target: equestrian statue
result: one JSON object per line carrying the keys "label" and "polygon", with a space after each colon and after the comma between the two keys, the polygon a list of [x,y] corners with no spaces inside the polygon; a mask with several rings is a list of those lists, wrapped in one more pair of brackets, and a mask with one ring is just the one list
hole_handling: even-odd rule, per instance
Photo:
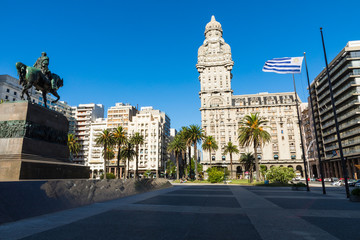
{"label": "equestrian statue", "polygon": [[20,62],[16,62],[16,67],[19,77],[19,82],[23,88],[21,94],[21,99],[24,99],[24,94],[28,95],[26,100],[31,101],[30,95],[29,95],[28,91],[33,85],[37,91],[41,91],[43,96],[45,107],[47,107],[47,93],[50,93],[56,97],[57,99],[51,102],[53,103],[57,102],[60,98],[57,92],[58,89],[63,86],[63,80],[57,74],[51,73],[48,68],[49,62],[49,58],[45,52],[43,52],[41,57],[39,57],[33,67],[26,65]]}

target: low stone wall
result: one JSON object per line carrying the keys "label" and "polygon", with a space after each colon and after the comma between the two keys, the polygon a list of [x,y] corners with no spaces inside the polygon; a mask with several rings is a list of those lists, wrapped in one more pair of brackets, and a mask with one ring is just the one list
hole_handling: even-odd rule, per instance
{"label": "low stone wall", "polygon": [[149,191],[170,187],[173,186],[165,179],[144,179],[137,181],[135,179],[119,180],[64,180],[42,181],[0,182],[0,224],[45,214],[53,212],[86,205],[98,202],[102,202]]}

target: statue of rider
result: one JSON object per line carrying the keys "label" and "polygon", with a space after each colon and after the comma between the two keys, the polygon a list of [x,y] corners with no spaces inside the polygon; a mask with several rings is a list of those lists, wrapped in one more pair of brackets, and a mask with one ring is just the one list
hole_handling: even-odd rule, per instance
{"label": "statue of rider", "polygon": [[39,57],[33,66],[34,67],[40,69],[43,74],[44,74],[45,78],[47,78],[51,83],[51,88],[56,91],[58,89],[56,79],[53,79],[50,71],[48,68],[49,62],[49,58],[46,53],[47,52],[42,52],[41,57]]}

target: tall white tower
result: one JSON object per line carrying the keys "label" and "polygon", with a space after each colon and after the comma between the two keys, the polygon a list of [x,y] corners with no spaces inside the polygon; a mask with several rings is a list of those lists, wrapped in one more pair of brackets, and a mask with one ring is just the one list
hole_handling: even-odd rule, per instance
{"label": "tall white tower", "polygon": [[[232,60],[230,46],[226,43],[222,37],[222,28],[220,23],[216,21],[214,16],[212,16],[211,21],[205,26],[205,39],[202,46],[201,45],[198,51],[198,62],[196,66],[200,75],[199,77],[201,89],[199,93],[201,102],[201,107],[200,107],[202,123],[202,127],[207,135],[215,136],[219,144],[220,128],[220,119],[224,114],[224,110],[232,107],[232,97],[231,80],[232,76],[231,71],[234,63]],[[208,157],[204,157],[205,161],[209,161]],[[209,116],[219,117],[216,119]]]}
{"label": "tall white tower", "polygon": [[201,107],[200,109],[203,115],[203,111],[210,107],[222,107],[231,106],[231,97],[232,93],[231,84],[231,80],[232,76],[231,71],[234,63],[232,60],[230,46],[226,43],[222,37],[222,28],[220,23],[216,21],[214,16],[212,16],[211,21],[205,26],[205,39],[202,46],[201,45],[198,51],[198,62],[196,66],[197,69],[200,74],[199,78],[201,87],[200,95],[201,103]]}

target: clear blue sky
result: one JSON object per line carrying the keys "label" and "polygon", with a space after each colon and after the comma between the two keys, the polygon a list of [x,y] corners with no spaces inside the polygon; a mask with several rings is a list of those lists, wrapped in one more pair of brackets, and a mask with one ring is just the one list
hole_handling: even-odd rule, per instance
{"label": "clear blue sky", "polygon": [[[166,112],[172,120],[172,126],[178,129],[183,125],[200,124],[200,102],[198,96],[199,88],[198,73],[195,67],[197,60],[197,51],[204,39],[204,29],[213,14],[222,25],[225,41],[231,45],[234,63],[232,86],[235,95],[263,92],[280,92],[293,91],[291,75],[281,75],[273,73],[263,73],[261,69],[266,60],[277,57],[301,56],[306,50],[308,61],[311,80],[324,68],[324,62],[319,27],[323,27],[329,61],[351,40],[360,40],[359,16],[360,0],[342,1],[225,1],[196,1],[192,0],[172,1],[63,1],[24,1],[0,0],[0,7],[0,74],[7,74],[16,77],[15,62],[20,61],[31,66],[44,50],[50,58],[49,69],[64,78],[65,86],[58,91],[62,99],[72,105],[84,103],[102,103],[107,108],[118,102],[123,102],[141,106],[151,106]],[[299,94],[302,100],[306,102],[306,76],[304,71],[296,76]]]}

